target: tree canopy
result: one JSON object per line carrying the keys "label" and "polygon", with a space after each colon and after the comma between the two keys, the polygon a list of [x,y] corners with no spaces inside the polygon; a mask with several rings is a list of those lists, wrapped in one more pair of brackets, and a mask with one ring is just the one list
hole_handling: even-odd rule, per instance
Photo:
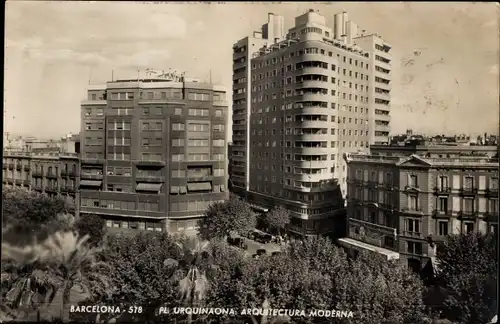
{"label": "tree canopy", "polygon": [[88,243],[93,246],[97,246],[101,244],[106,234],[106,228],[104,219],[98,215],[92,214],[85,214],[79,216],[75,223],[75,228],[81,237],[82,236],[89,235]]}
{"label": "tree canopy", "polygon": [[3,239],[13,244],[21,245],[32,243],[34,239],[43,240],[55,232],[67,230],[72,226],[73,221],[73,217],[70,213],[73,209],[63,197],[50,197],[46,195],[31,191],[14,188],[4,188],[2,193],[3,195],[3,222],[2,226],[5,230]]}
{"label": "tree canopy", "polygon": [[217,202],[209,206],[203,218],[199,222],[199,235],[202,239],[209,240],[215,238],[222,238],[227,236],[232,232],[236,232],[241,234],[245,234],[249,231],[255,228],[256,222],[256,216],[247,203],[240,198],[234,195],[232,195],[229,200],[222,202]]}
{"label": "tree canopy", "polygon": [[290,215],[289,211],[281,207],[276,207],[269,211],[266,215],[266,220],[269,226],[279,232],[287,226],[290,222],[291,215]]}
{"label": "tree canopy", "polygon": [[462,323],[487,323],[497,312],[497,287],[498,265],[496,261],[497,257],[497,237],[491,234],[485,235],[478,233],[469,233],[449,236],[437,253],[438,275],[445,292],[444,311],[447,318]]}
{"label": "tree canopy", "polygon": [[[423,321],[422,285],[419,279],[405,265],[362,253],[357,259],[350,260],[342,249],[336,247],[326,238],[307,238],[303,243],[292,243],[288,250],[281,254],[273,256],[265,256],[258,259],[248,259],[215,278],[214,289],[209,293],[208,302],[214,306],[223,303],[239,309],[251,307],[257,307],[267,300],[272,308],[295,309],[303,309],[308,314],[312,309],[353,311],[353,318],[317,317],[292,317],[291,323],[353,323],[372,324],[419,323]],[[231,300],[226,296],[233,296]]]}

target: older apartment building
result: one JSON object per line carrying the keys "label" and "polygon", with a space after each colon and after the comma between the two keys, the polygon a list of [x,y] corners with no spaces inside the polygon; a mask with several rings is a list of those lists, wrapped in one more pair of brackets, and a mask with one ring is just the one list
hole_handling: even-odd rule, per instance
{"label": "older apartment building", "polygon": [[78,173],[79,165],[79,160],[78,153],[74,152],[40,152],[18,151],[4,151],[3,172],[3,182],[5,186],[23,188],[27,190],[32,190],[52,196],[62,196],[67,198],[71,202],[75,203],[75,207],[78,200],[78,190],[79,177]]}
{"label": "older apartment building", "polygon": [[226,129],[228,112],[224,88],[201,82],[191,82],[182,77],[178,79],[159,77],[141,80],[125,80],[109,82],[103,86],[91,86],[88,90],[88,97],[82,104],[82,151],[80,188],[81,192],[81,212],[98,214],[107,220],[107,227],[190,233],[196,228],[196,222],[210,204],[227,199],[227,150]]}
{"label": "older apartment building", "polygon": [[[401,259],[417,270],[426,265],[429,259],[435,255],[435,242],[443,240],[447,235],[474,231],[489,232],[498,232],[498,159],[488,156],[467,156],[449,153],[450,157],[431,157],[429,152],[422,155],[413,154],[409,156],[397,155],[398,156],[352,154],[345,156],[349,166],[348,222],[348,238],[339,239],[342,244],[354,250],[364,249],[383,254],[390,258]],[[497,149],[489,147],[491,152]]]}
{"label": "older apartment building", "polygon": [[[373,112],[376,104],[373,92],[375,77],[372,58],[375,45],[365,46],[367,50],[357,45],[357,39],[364,40],[367,36],[359,35],[355,24],[347,20],[347,13],[335,15],[335,25],[333,29],[327,26],[325,17],[311,10],[295,19],[295,26],[290,29],[286,36],[279,34],[261,41],[262,47],[252,53],[247,43],[238,42],[233,46],[235,58],[246,58],[234,62],[233,109],[233,146],[231,160],[231,180],[234,191],[241,194],[264,211],[273,206],[280,205],[289,210],[293,217],[289,230],[302,235],[331,233],[344,226],[340,221],[345,213],[342,195],[346,195],[346,165],[342,158],[343,153],[368,150],[369,144],[380,138],[375,136]],[[390,46],[378,38],[377,47],[389,52]],[[387,104],[385,122],[389,121]],[[379,143],[388,143],[388,131],[387,138]]]}

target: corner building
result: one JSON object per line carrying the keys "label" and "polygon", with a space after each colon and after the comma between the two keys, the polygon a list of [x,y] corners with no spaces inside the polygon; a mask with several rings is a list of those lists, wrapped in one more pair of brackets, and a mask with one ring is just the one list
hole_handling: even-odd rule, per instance
{"label": "corner building", "polygon": [[[344,153],[368,150],[369,144],[374,138],[371,118],[372,98],[371,53],[353,44],[352,39],[358,35],[347,22],[336,24],[335,30],[327,27],[325,17],[311,10],[295,19],[295,26],[289,30],[286,37],[270,39],[259,49],[251,54],[252,58],[247,64],[248,74],[247,93],[239,90],[239,79],[235,79],[233,103],[233,148],[231,180],[236,192],[244,194],[249,201],[264,211],[276,205],[281,205],[290,211],[293,217],[289,230],[300,235],[331,234],[341,236],[345,223],[344,197],[346,193],[346,165],[342,158]],[[340,28],[348,29],[349,39]],[[245,129],[240,131],[240,125],[244,125]]]}
{"label": "corner building", "polygon": [[82,104],[82,147],[80,192],[81,196],[81,213],[95,213],[106,219],[108,227],[117,228],[194,233],[197,221],[209,205],[216,201],[224,201],[227,197],[227,151],[226,144],[227,106],[224,89],[216,85],[179,79],[154,78],[145,80],[125,80],[109,82],[104,86],[91,86],[88,90],[88,98]]}
{"label": "corner building", "polygon": [[498,158],[494,157],[497,147],[466,146],[462,147],[433,147],[412,148],[420,153],[408,155],[409,148],[393,147],[390,151],[385,147],[374,147],[370,155],[360,154],[345,155],[349,165],[348,238],[339,239],[340,243],[353,252],[366,250],[381,254],[390,259],[400,259],[417,272],[425,267],[436,255],[437,242],[443,241],[447,235],[473,232],[498,233]]}

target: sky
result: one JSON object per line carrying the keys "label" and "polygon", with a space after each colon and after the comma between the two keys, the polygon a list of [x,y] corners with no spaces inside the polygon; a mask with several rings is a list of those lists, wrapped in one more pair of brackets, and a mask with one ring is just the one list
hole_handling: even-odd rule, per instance
{"label": "sky", "polygon": [[256,31],[267,21],[267,12],[285,16],[285,30],[291,28],[295,17],[311,9],[317,10],[326,17],[329,27],[333,27],[333,15],[345,9],[351,19],[368,32],[376,32],[393,46],[392,131],[396,135],[408,129],[433,134],[499,132],[499,6],[495,3],[441,3],[393,2],[367,3],[359,2],[337,3],[211,3],[72,2],[8,1],[6,5],[5,50],[5,113],[4,130],[16,134],[44,137],[59,137],[67,133],[78,133],[80,128],[80,102],[84,98],[88,82],[102,84],[111,79],[112,69],[116,78],[137,77],[137,69],[149,69],[185,71],[187,76],[208,80],[210,75],[213,82],[226,86],[231,100],[232,68],[232,43]]}

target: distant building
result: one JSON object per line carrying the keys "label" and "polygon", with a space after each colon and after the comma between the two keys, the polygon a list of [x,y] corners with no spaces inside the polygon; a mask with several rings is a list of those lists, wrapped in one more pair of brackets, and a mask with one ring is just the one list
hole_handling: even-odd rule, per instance
{"label": "distant building", "polygon": [[414,269],[419,271],[435,254],[436,242],[444,239],[446,235],[476,231],[498,233],[498,158],[493,158],[493,147],[418,147],[410,149],[403,148],[375,146],[371,154],[349,154],[345,156],[348,166],[348,237],[339,241],[352,251],[367,250],[382,254],[389,258],[401,259]]}
{"label": "distant building", "polygon": [[80,204],[81,212],[100,215],[105,219],[108,227],[145,230],[194,233],[198,221],[203,215],[207,207],[214,202],[223,201],[228,197],[227,186],[227,149],[226,128],[228,115],[225,88],[202,82],[192,82],[184,78],[165,75],[143,79],[113,81],[101,86],[89,85],[86,98],[82,103],[81,155],[80,184],[81,199]]}
{"label": "distant building", "polygon": [[78,201],[79,167],[79,160],[78,153],[74,152],[70,153],[57,151],[49,153],[45,152],[40,153],[24,151],[8,151],[4,151],[3,162],[3,184],[6,186],[22,188],[29,190],[34,190],[52,196],[61,196],[65,197],[76,205]]}

